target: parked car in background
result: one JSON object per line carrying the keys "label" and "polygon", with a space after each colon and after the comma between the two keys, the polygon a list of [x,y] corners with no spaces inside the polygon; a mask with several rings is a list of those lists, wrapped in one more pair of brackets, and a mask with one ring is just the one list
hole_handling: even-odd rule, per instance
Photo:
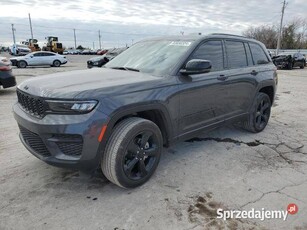
{"label": "parked car in background", "polygon": [[107,53],[108,51],[108,49],[104,49],[99,51],[98,50],[97,55],[103,55]]}
{"label": "parked car in background", "polygon": [[91,50],[87,49],[83,50],[81,52],[82,55],[90,55],[91,54]]}
{"label": "parked car in background", "polygon": [[18,44],[14,45],[13,44],[10,48],[9,53],[12,55],[19,56],[26,55],[30,53],[31,53],[31,49],[26,45]]}
{"label": "parked car in background", "polygon": [[[74,55],[79,54],[82,52],[80,50],[76,49],[69,49],[63,52],[66,52],[67,54]],[[62,53],[64,54],[66,53]]]}
{"label": "parked car in background", "polygon": [[35,52],[25,55],[27,56],[22,57],[12,58],[10,60],[13,66],[17,66],[19,68],[25,68],[28,66],[34,66],[49,65],[55,67],[59,67],[62,65],[67,63],[67,60],[65,56],[55,53],[47,51],[37,51],[39,52]]}
{"label": "parked car in background", "polygon": [[297,53],[291,54],[283,53],[279,54],[279,55],[272,57],[273,63],[279,68],[283,69],[285,68],[290,70],[295,67],[299,67],[302,69],[304,68],[306,64],[306,60],[302,53]]}
{"label": "parked car in background", "polygon": [[0,57],[0,87],[7,88],[12,87],[16,85],[16,80],[12,73],[10,62],[7,58],[3,57]]}
{"label": "parked car in background", "polygon": [[109,61],[111,60],[118,55],[127,49],[127,47],[123,47],[125,48],[116,48],[111,50],[103,55],[99,57],[95,57],[88,60],[87,62],[87,66],[88,68],[97,67],[101,67]]}

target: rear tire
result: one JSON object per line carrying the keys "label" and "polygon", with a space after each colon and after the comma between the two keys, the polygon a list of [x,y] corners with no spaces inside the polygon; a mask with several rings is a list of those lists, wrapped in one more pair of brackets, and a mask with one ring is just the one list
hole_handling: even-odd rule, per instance
{"label": "rear tire", "polygon": [[133,188],[139,186],[148,181],[156,169],[159,162],[163,144],[162,135],[160,130],[156,124],[148,120],[136,117],[128,118],[122,121],[115,127],[107,144],[102,159],[101,166],[103,173],[108,180],[121,187],[126,188]]}
{"label": "rear tire", "polygon": [[27,64],[25,61],[20,61],[17,63],[17,67],[20,68],[26,68]]}
{"label": "rear tire", "polygon": [[304,69],[305,65],[303,64],[303,65],[299,67],[302,69]]}
{"label": "rear tire", "polygon": [[60,67],[61,63],[59,60],[54,60],[53,65],[55,67]]}
{"label": "rear tire", "polygon": [[256,95],[256,97],[252,106],[251,112],[249,114],[247,120],[243,122],[243,129],[244,129],[250,132],[257,133],[263,131],[266,126],[269,120],[271,111],[271,101],[268,95],[264,93],[260,92]]}

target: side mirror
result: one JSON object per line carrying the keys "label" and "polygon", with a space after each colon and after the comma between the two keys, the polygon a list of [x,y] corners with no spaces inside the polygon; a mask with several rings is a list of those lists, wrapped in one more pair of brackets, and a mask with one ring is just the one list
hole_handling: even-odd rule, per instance
{"label": "side mirror", "polygon": [[181,74],[186,75],[196,74],[207,73],[211,71],[212,66],[210,61],[209,60],[197,59],[193,59],[187,62],[185,69],[181,69],[180,72]]}
{"label": "side mirror", "polygon": [[30,55],[30,58],[33,58],[33,55]]}

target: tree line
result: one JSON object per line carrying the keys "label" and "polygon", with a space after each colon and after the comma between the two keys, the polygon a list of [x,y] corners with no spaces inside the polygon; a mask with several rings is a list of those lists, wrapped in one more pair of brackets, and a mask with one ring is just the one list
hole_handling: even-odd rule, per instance
{"label": "tree line", "polygon": [[[299,18],[293,20],[284,26],[283,25],[282,32],[281,45],[281,49],[307,49],[307,18],[301,19],[303,18]],[[258,40],[265,44],[268,49],[276,49],[277,45],[278,36],[279,28],[277,25],[263,25],[256,27],[250,27],[242,33],[244,36]]]}

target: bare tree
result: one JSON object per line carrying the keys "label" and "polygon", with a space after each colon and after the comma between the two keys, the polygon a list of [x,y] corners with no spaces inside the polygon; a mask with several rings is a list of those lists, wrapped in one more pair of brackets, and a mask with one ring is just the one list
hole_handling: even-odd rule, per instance
{"label": "bare tree", "polygon": [[276,47],[277,43],[277,35],[278,37],[277,28],[274,26],[270,26],[262,25],[264,26],[255,27],[251,27],[247,29],[247,30],[243,32],[243,35],[250,38],[253,38],[260,41],[266,45],[266,47],[272,49]]}
{"label": "bare tree", "polygon": [[[283,28],[281,47],[284,49],[307,49],[307,18],[296,18],[290,22],[286,25]],[[277,26],[262,25],[257,27],[251,27],[242,33],[244,36],[258,40],[265,44],[267,48],[274,49],[276,48],[277,44],[278,30]]]}

